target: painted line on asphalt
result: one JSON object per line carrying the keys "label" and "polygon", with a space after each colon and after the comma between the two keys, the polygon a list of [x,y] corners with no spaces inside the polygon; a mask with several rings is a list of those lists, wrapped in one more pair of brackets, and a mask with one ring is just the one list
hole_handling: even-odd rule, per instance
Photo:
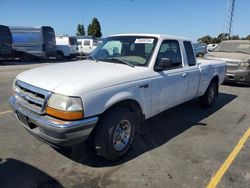
{"label": "painted line on asphalt", "polygon": [[216,173],[215,176],[212,177],[207,187],[208,188],[215,188],[220,181],[223,176],[234,160],[242,148],[243,148],[244,144],[250,136],[250,128],[248,128],[248,129],[245,133],[241,138],[238,143],[230,154],[220,168]]}
{"label": "painted line on asphalt", "polygon": [[0,112],[0,115],[6,114],[12,112],[11,110],[7,110],[9,111]]}

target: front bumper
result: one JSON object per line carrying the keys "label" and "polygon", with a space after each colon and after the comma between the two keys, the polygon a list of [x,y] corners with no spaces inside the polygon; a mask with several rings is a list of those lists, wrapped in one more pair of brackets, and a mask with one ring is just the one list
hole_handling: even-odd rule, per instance
{"label": "front bumper", "polygon": [[230,82],[243,83],[250,84],[250,70],[239,69],[236,71],[227,71],[225,76],[225,80],[226,82]]}
{"label": "front bumper", "polygon": [[45,115],[40,115],[33,112],[25,109],[17,104],[14,95],[8,99],[10,104],[10,105],[16,117],[26,130],[34,136],[39,139],[46,143],[55,147],[71,146],[82,142],[86,140],[98,121],[98,117],[93,117],[75,121],[65,121],[61,120]]}

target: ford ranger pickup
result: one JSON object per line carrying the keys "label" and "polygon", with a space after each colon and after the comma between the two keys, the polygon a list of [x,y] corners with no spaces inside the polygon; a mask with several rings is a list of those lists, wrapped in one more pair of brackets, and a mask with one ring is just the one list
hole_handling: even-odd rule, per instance
{"label": "ford ranger pickup", "polygon": [[109,160],[115,160],[127,153],[134,139],[135,131],[143,121],[163,111],[195,98],[199,98],[203,106],[211,106],[218,93],[218,88],[225,78],[226,65],[224,61],[214,60],[197,60],[190,40],[185,38],[155,34],[124,34],[107,37],[86,60],[42,66],[20,73],[16,78],[13,85],[13,91],[14,95],[10,97],[9,102],[17,119],[27,131],[39,139],[54,147],[67,147],[84,142],[89,137],[93,138],[95,148],[98,154]]}

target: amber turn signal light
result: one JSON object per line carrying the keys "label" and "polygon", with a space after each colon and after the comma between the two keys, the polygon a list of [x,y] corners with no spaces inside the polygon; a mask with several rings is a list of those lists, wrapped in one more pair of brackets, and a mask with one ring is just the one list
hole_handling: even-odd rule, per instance
{"label": "amber turn signal light", "polygon": [[48,106],[47,106],[46,110],[46,114],[47,114],[54,117],[65,120],[76,120],[83,119],[84,117],[83,112],[81,111],[72,112],[70,111],[63,111],[52,108]]}

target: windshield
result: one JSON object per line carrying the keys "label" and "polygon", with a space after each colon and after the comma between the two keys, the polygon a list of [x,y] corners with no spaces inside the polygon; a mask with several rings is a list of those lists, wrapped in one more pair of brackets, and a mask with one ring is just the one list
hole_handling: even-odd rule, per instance
{"label": "windshield", "polygon": [[148,63],[150,59],[155,46],[157,42],[157,38],[153,37],[135,36],[116,36],[114,37],[109,37],[105,39],[104,40],[90,56],[91,56],[91,58],[97,61],[101,61],[126,64],[134,66],[147,66]]}
{"label": "windshield", "polygon": [[77,39],[73,37],[69,37],[69,45],[77,45]]}
{"label": "windshield", "polygon": [[215,49],[214,51],[217,52],[238,52],[250,54],[250,42],[223,42],[219,44],[218,45]]}

